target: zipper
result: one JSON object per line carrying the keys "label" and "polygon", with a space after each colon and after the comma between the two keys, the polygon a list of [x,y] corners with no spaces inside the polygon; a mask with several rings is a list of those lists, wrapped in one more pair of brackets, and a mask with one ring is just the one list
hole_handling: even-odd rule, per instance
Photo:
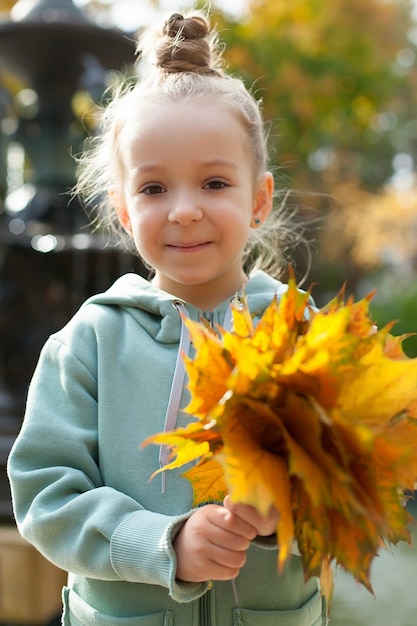
{"label": "zipper", "polygon": [[202,319],[206,321],[213,329],[214,327],[214,313],[211,311],[203,311],[201,315]]}
{"label": "zipper", "polygon": [[[204,595],[199,598],[198,613],[198,626],[212,626],[211,611],[211,603],[212,585]],[[201,317],[204,320],[214,329],[214,313],[211,311],[203,311]],[[229,307],[224,319],[224,328],[229,330],[231,326],[231,308]],[[235,601],[237,600],[237,594],[234,582],[233,580],[233,590]]]}
{"label": "zipper", "polygon": [[199,598],[199,607],[198,611],[199,615],[199,619],[198,622],[199,626],[212,626],[211,613],[211,589],[209,589],[204,595]]}

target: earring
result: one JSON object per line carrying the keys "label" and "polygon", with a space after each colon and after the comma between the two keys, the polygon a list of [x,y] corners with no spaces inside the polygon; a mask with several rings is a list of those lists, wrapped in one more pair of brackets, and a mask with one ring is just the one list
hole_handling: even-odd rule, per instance
{"label": "earring", "polygon": [[260,219],[259,218],[256,218],[255,217],[254,222],[257,227],[260,223]]}

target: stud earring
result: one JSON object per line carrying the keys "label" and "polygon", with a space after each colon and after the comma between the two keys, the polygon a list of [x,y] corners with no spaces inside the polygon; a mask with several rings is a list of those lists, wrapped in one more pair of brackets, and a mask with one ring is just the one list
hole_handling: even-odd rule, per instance
{"label": "stud earring", "polygon": [[254,222],[257,227],[260,223],[260,219],[259,218],[256,218],[255,217]]}

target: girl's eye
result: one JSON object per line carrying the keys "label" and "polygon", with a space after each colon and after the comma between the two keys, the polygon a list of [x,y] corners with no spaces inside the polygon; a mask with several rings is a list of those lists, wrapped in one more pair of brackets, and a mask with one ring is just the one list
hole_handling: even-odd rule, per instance
{"label": "girl's eye", "polygon": [[156,195],[161,193],[165,193],[166,191],[161,185],[155,184],[151,184],[146,186],[141,189],[141,193],[148,195]]}
{"label": "girl's eye", "polygon": [[227,185],[224,181],[217,179],[216,179],[209,181],[205,186],[206,190],[207,189],[219,190],[224,188],[228,186]]}

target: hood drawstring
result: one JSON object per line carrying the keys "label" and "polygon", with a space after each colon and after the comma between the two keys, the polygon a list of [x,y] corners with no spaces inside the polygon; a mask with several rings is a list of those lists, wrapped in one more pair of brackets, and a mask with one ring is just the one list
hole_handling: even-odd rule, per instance
{"label": "hood drawstring", "polygon": [[[189,314],[183,302],[177,300],[172,303],[180,314],[181,320],[181,331],[177,356],[171,388],[164,425],[164,432],[170,431],[175,428],[182,395],[185,376],[185,367],[183,355],[188,355],[190,346],[190,336],[183,318],[189,319]],[[170,448],[166,445],[162,445],[160,449],[159,458],[160,469],[168,463],[170,452]],[[230,305],[226,311],[223,324],[223,329],[230,330],[232,323],[232,311]],[[162,472],[162,493],[166,492],[166,472]]]}
{"label": "hood drawstring", "polygon": [[[174,429],[176,424],[182,394],[185,375],[185,367],[183,358],[183,354],[188,355],[190,344],[190,338],[188,330],[184,322],[184,317],[189,319],[189,314],[184,304],[180,301],[174,301],[173,305],[181,315],[181,331],[176,362],[164,425],[164,432],[170,431]],[[168,461],[170,452],[170,448],[166,445],[162,445],[160,449],[159,459],[160,467],[164,467]],[[165,493],[166,487],[166,472],[162,472],[162,493]]]}

